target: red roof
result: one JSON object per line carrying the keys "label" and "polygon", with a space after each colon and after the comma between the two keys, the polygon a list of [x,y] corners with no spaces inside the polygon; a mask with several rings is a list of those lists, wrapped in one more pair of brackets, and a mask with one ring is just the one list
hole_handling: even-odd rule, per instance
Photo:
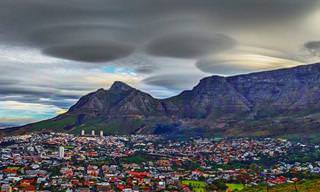
{"label": "red roof", "polygon": [[287,177],[281,176],[278,177],[274,179],[270,179],[267,181],[271,183],[280,184],[285,183],[287,179],[285,178]]}
{"label": "red roof", "polygon": [[148,177],[149,175],[149,173],[147,172],[141,172],[129,171],[128,174],[132,175],[132,176],[141,178],[142,177]]}
{"label": "red roof", "polygon": [[3,170],[3,172],[8,173],[17,173],[17,170],[8,168],[7,168]]}

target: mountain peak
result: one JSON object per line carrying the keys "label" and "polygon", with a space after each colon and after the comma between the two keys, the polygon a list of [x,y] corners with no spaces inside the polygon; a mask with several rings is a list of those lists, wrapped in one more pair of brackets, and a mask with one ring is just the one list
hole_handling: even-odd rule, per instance
{"label": "mountain peak", "polygon": [[126,91],[133,90],[134,88],[125,83],[121,81],[114,81],[114,82],[110,88],[109,90],[112,91],[117,91],[121,90],[122,91]]}

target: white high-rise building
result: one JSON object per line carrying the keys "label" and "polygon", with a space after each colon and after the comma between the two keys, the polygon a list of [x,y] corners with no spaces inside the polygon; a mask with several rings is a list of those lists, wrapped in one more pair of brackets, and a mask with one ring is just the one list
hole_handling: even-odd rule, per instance
{"label": "white high-rise building", "polygon": [[95,136],[95,130],[92,130],[91,135],[94,136]]}
{"label": "white high-rise building", "polygon": [[59,158],[62,158],[60,159],[64,158],[64,148],[65,147],[61,146],[59,148]]}
{"label": "white high-rise building", "polygon": [[85,135],[85,131],[83,129],[81,132],[82,137],[83,136]]}
{"label": "white high-rise building", "polygon": [[12,192],[12,187],[8,184],[3,184],[1,187],[1,192]]}
{"label": "white high-rise building", "polygon": [[104,135],[103,130],[100,130],[100,136],[103,137]]}

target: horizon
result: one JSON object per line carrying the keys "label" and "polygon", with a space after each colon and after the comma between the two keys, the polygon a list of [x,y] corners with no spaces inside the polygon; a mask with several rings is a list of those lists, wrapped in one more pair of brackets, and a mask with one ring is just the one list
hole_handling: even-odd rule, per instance
{"label": "horizon", "polygon": [[107,88],[115,81],[122,81],[148,93],[156,98],[166,98],[174,96],[184,90],[192,88],[200,79],[212,75],[229,76],[302,65],[319,61],[320,57],[320,40],[318,22],[320,18],[320,2],[316,0],[296,1],[298,0],[270,1],[242,0],[235,2],[228,0],[223,2],[215,0],[174,0],[169,2],[156,0],[151,4],[146,0],[140,0],[135,3],[127,1],[121,2],[113,0],[104,1],[94,0],[89,3],[84,0],[76,1],[45,1],[31,0],[24,2],[17,0],[5,0],[0,2],[0,68],[0,125],[14,124],[21,125],[53,117],[65,111],[83,95],[102,87]]}

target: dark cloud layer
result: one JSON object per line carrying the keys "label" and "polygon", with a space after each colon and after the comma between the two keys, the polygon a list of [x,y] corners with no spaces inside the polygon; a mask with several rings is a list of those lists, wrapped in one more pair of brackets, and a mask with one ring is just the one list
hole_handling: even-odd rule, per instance
{"label": "dark cloud layer", "polygon": [[[32,88],[27,86],[21,86],[17,85],[11,86],[4,86],[0,85],[0,99],[1,101],[12,100],[29,103],[39,103],[53,105],[60,107],[65,108],[69,106],[77,99],[81,96],[79,96],[76,91],[72,94],[72,89],[69,89],[69,93],[64,93],[60,91],[59,92],[59,88],[55,89],[51,88],[36,87]],[[51,99],[40,100],[43,98],[49,98]]]}
{"label": "dark cloud layer", "polygon": [[[227,29],[238,26],[239,28],[269,24],[294,19],[315,8],[316,0],[270,0],[266,1],[248,0],[227,0],[223,1],[217,0],[139,0],[135,1],[113,0],[94,0],[89,2],[85,0],[58,1],[40,0],[23,1],[19,0],[2,0],[0,4],[0,25],[1,31],[0,40],[13,44],[33,46],[54,57],[86,62],[109,61],[127,56],[135,47],[139,47],[149,41],[147,52],[158,56],[189,58],[198,57],[208,53],[223,50],[232,46],[232,40],[225,35],[213,35],[212,29]],[[197,27],[197,33],[184,33],[184,27]],[[205,27],[197,26],[199,20]],[[175,18],[184,18],[183,23]],[[107,42],[102,45],[100,41]]]}
{"label": "dark cloud layer", "polygon": [[77,61],[90,62],[101,62],[110,61],[128,56],[133,50],[132,46],[117,44],[119,43],[107,42],[92,42],[88,43],[84,41],[83,43],[77,44],[61,45],[47,48],[43,50],[43,53],[51,56],[66,59]]}
{"label": "dark cloud layer", "polygon": [[177,90],[189,89],[197,83],[199,79],[200,79],[204,76],[203,75],[189,74],[168,74],[166,75],[161,75],[149,77],[143,80],[144,83],[150,85],[158,86],[163,87],[170,89]]}
{"label": "dark cloud layer", "polygon": [[244,66],[233,64],[233,61],[211,60],[213,59],[202,59],[196,63],[196,65],[201,71],[210,73],[215,74],[220,74],[224,75],[233,74],[239,74],[248,72],[255,71],[255,69],[252,69],[248,66]]}
{"label": "dark cloud layer", "polygon": [[146,49],[147,53],[157,56],[171,57],[184,58],[199,58],[211,54],[216,53],[230,49],[235,45],[235,41],[231,38],[225,35],[220,34],[204,33],[198,32],[183,32],[171,34],[167,35],[168,36],[161,37],[153,41],[148,45]]}
{"label": "dark cloud layer", "polygon": [[316,56],[320,56],[320,41],[308,41],[310,42],[306,42],[304,45],[304,46],[312,55]]}
{"label": "dark cloud layer", "polygon": [[[0,100],[3,101],[15,101],[25,103],[37,103],[47,105],[51,105],[56,106],[63,109],[66,109],[70,107],[70,105],[74,104],[79,98],[79,96],[70,96],[72,97],[71,99],[68,95],[67,97],[61,96],[55,96],[54,94],[46,95],[48,94],[30,93],[31,92],[27,93],[29,94],[21,93],[17,96],[17,94],[12,94],[12,95],[9,93],[3,94],[5,95],[0,94]],[[49,99],[40,99],[42,98],[51,98]]]}

